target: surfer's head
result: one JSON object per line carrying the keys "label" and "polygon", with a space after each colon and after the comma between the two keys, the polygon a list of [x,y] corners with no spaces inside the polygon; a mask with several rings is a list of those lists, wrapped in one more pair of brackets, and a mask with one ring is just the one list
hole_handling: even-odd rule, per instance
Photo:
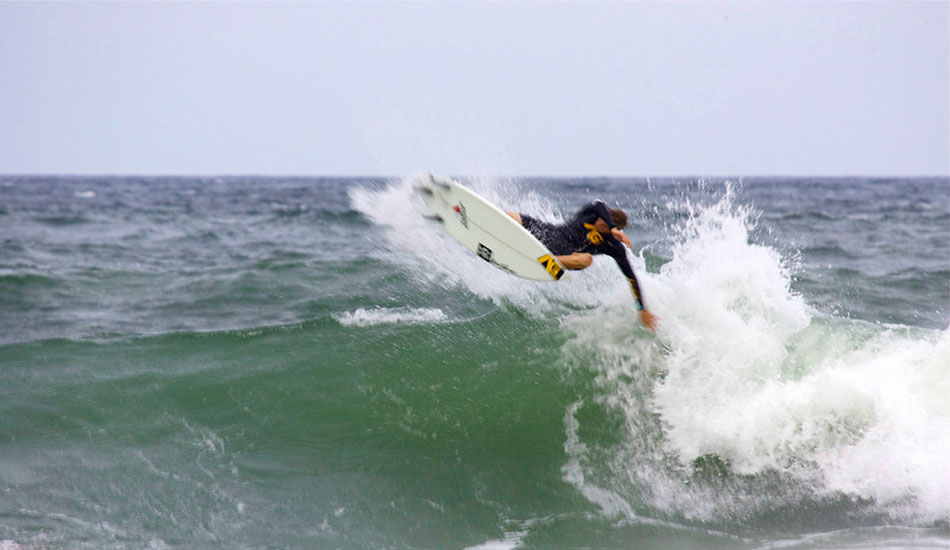
{"label": "surfer's head", "polygon": [[[625,212],[618,208],[608,208],[610,217],[616,229],[623,230],[627,224],[627,216]],[[598,217],[593,225],[596,230],[602,233],[610,233],[610,227],[607,221]]]}
{"label": "surfer's head", "polygon": [[609,212],[612,220],[617,229],[624,229],[627,225],[628,219],[626,213],[622,210],[618,208],[609,208]]}

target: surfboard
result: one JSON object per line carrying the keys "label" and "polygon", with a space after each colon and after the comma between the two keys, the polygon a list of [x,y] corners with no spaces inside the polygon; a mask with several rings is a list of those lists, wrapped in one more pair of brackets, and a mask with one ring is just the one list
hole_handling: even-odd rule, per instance
{"label": "surfboard", "polygon": [[426,217],[440,224],[446,232],[466,248],[493,266],[513,275],[533,280],[550,282],[560,280],[565,271],[564,267],[548,249],[533,235],[503,211],[479,195],[457,182],[426,173],[418,190],[430,213]]}

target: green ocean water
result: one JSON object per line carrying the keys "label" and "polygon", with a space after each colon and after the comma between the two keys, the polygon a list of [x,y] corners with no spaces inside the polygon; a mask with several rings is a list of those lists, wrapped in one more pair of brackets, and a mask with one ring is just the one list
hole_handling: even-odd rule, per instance
{"label": "green ocean water", "polygon": [[631,213],[632,260],[649,306],[664,323],[655,337],[640,329],[626,283],[608,258],[556,285],[523,281],[494,270],[424,221],[413,179],[272,178],[74,178],[0,177],[0,548],[946,548],[950,535],[950,180],[939,179],[469,180],[469,184],[499,204],[557,221],[593,197],[621,205]]}

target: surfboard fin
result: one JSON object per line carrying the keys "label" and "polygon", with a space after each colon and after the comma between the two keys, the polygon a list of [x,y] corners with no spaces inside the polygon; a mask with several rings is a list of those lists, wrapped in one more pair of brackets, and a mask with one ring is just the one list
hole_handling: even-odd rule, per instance
{"label": "surfboard fin", "polygon": [[444,219],[439,215],[435,214],[423,214],[423,218],[430,220],[436,221],[440,223],[444,223]]}
{"label": "surfboard fin", "polygon": [[432,189],[428,187],[422,186],[418,186],[414,188],[417,192],[423,194],[427,196],[432,196],[434,193]]}

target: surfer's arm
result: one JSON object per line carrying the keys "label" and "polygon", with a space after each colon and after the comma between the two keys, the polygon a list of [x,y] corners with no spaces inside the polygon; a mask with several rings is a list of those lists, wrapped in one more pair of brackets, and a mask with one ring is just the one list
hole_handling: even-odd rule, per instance
{"label": "surfer's arm", "polygon": [[629,282],[639,313],[640,320],[649,331],[655,332],[657,318],[645,307],[639,284],[635,274],[632,269],[627,258],[625,250],[621,244],[615,241],[610,248],[610,255],[614,258],[622,272]]}
{"label": "surfer's arm", "polygon": [[608,227],[612,230],[615,228],[615,224],[612,219],[608,206],[603,200],[597,200],[592,203],[593,209],[596,214],[596,216],[604,220]]}
{"label": "surfer's arm", "polygon": [[633,294],[636,300],[640,321],[651,333],[655,333],[657,320],[656,316],[645,307],[637,280],[635,276],[628,278]]}
{"label": "surfer's arm", "polygon": [[618,242],[614,241],[610,243],[609,255],[614,258],[618,266],[630,284],[632,292],[636,301],[638,310],[643,310],[644,306],[641,291],[636,276],[631,267],[627,258],[625,248]]}
{"label": "surfer's arm", "polygon": [[621,230],[615,227],[611,229],[611,233],[614,239],[621,242],[631,249],[634,247],[629,239]]}

